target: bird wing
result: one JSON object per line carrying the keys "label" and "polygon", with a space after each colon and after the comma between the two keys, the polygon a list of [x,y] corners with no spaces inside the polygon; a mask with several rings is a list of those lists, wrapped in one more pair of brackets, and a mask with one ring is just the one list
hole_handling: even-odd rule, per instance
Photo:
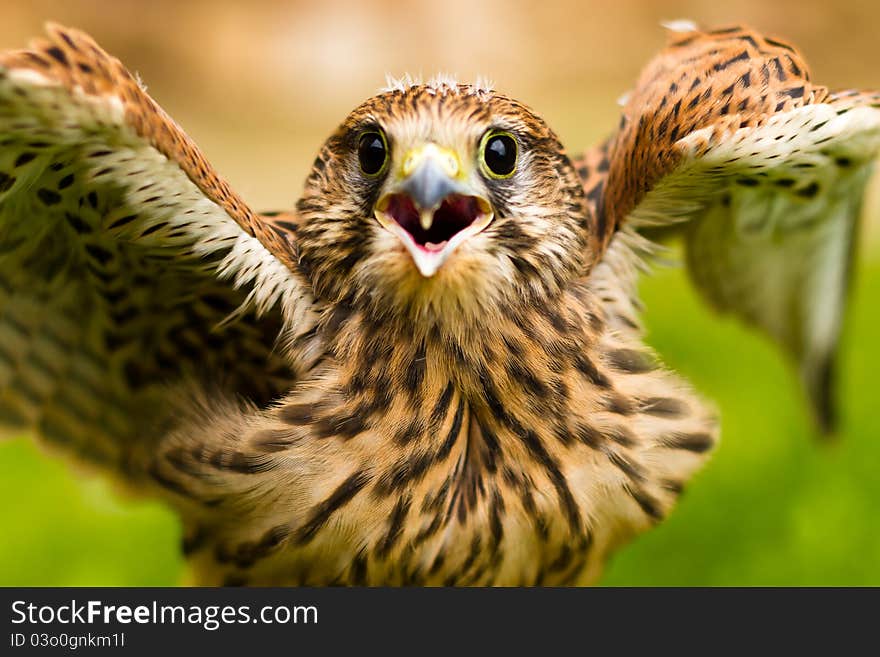
{"label": "bird wing", "polygon": [[170,119],[119,61],[107,54],[85,33],[48,24],[48,38],[33,42],[27,50],[0,53],[0,435],[30,432],[89,461],[124,470],[161,437],[180,385],[215,387],[260,403],[271,399],[288,386],[294,374],[275,346],[280,330],[296,320],[310,294],[296,273],[293,217],[256,215],[230,188],[176,123]]}
{"label": "bird wing", "polygon": [[728,312],[766,332],[795,359],[822,429],[833,429],[834,414],[830,388],[847,289],[856,226],[867,181],[880,145],[880,94],[850,91],[834,93],[812,83],[806,64],[791,46],[743,27],[704,32],[679,24],[669,46],[649,63],[624,108],[621,125],[609,144],[608,167],[596,208],[605,241],[621,224],[645,231],[677,224],[684,235],[688,271],[698,290],[717,310]]}

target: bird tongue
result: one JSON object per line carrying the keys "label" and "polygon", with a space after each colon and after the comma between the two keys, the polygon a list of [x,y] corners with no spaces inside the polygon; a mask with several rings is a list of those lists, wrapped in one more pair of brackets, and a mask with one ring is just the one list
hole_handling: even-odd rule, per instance
{"label": "bird tongue", "polygon": [[419,211],[410,197],[405,194],[390,194],[379,201],[376,207],[376,217],[382,225],[400,239],[420,273],[426,277],[433,276],[454,250],[466,240],[484,229],[494,217],[488,202],[478,197],[453,194],[445,198],[441,204],[432,211]]}
{"label": "bird tongue", "polygon": [[440,251],[458,233],[471,225],[481,212],[476,198],[462,195],[450,195],[433,212],[427,227],[423,223],[419,212],[410,197],[404,194],[395,194],[389,200],[386,213],[408,233],[416,245],[428,251]]}

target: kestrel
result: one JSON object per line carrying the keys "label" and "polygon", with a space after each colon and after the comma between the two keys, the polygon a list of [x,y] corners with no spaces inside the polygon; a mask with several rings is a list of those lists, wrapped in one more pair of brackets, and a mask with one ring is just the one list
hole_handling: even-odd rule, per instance
{"label": "kestrel", "polygon": [[560,584],[594,581],[612,550],[663,519],[717,440],[715,414],[643,344],[635,282],[655,251],[646,229],[671,226],[683,233],[690,277],[709,302],[769,334],[794,357],[823,429],[833,423],[830,385],[859,207],[880,141],[880,95],[854,91],[832,93],[812,83],[803,58],[790,45],[741,27],[706,32],[679,22],[668,45],[646,68],[623,109],[620,125],[604,145],[572,160],[544,121],[524,105],[487,87],[446,80],[397,82],[353,111],[321,148],[293,212],[258,215],[217,174],[195,145],[125,68],[82,32],[54,25],[28,50],[0,54],[0,422],[5,433],[29,432],[60,452],[109,470],[133,488],[165,499],[182,515],[194,581],[203,584]]}

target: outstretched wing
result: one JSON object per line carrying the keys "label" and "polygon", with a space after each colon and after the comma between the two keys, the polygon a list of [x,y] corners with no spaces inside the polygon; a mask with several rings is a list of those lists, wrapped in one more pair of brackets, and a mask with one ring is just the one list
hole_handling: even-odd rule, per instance
{"label": "outstretched wing", "polygon": [[606,227],[605,240],[623,223],[642,229],[679,223],[684,234],[689,272],[698,289],[715,308],[734,314],[769,334],[795,358],[822,428],[831,431],[834,419],[830,383],[843,312],[856,226],[865,186],[880,144],[880,94],[857,92],[832,93],[812,83],[805,63],[791,46],[743,27],[705,32],[679,25],[670,45],[647,66],[623,110],[622,125],[610,144],[608,173],[603,181],[599,211]]}
{"label": "outstretched wing", "polygon": [[183,385],[213,387],[263,403],[287,388],[295,374],[274,347],[283,325],[293,323],[309,294],[295,274],[295,248],[290,221],[256,215],[213,170],[195,145],[146,93],[125,68],[82,32],[49,24],[48,38],[34,42],[29,50],[0,53],[0,434],[29,431],[92,461],[125,470],[160,437]]}

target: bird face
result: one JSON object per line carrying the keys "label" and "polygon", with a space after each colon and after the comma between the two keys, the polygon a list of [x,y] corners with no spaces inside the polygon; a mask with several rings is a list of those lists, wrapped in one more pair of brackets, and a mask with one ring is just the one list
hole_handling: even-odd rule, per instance
{"label": "bird face", "polygon": [[589,215],[578,176],[555,135],[544,122],[521,104],[496,93],[464,85],[442,84],[401,87],[370,99],[351,114],[320,151],[297,209],[304,220],[298,236],[301,264],[319,298],[370,307],[373,312],[413,313],[430,318],[480,314],[506,303],[557,293],[576,272],[584,273],[588,254]]}

